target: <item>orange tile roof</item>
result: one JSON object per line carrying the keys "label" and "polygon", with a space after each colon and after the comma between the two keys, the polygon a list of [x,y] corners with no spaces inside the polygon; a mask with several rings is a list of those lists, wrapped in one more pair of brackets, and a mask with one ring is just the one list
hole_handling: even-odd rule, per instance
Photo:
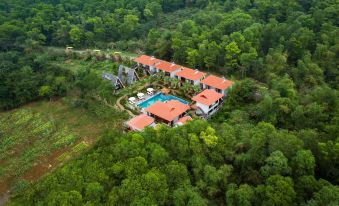
{"label": "orange tile roof", "polygon": [[218,100],[223,97],[223,94],[222,94],[210,89],[207,89],[192,98],[192,100],[206,105],[209,106],[213,104]]}
{"label": "orange tile roof", "polygon": [[190,108],[189,105],[184,104],[177,100],[171,100],[166,103],[159,101],[150,106],[146,109],[146,111],[163,119],[168,121],[172,121],[177,117],[185,112]]}
{"label": "orange tile roof", "polygon": [[219,89],[224,90],[228,89],[229,87],[233,85],[233,81],[222,78],[212,75],[209,76],[201,81],[201,83],[202,83],[209,86]]}
{"label": "orange tile roof", "polygon": [[135,60],[135,62],[143,64],[143,65],[152,66],[157,63],[161,61],[161,60],[155,58],[150,56],[144,55],[142,55],[138,57],[133,59],[134,62]]}
{"label": "orange tile roof", "polygon": [[195,70],[188,68],[182,68],[184,69],[177,73],[176,74],[176,75],[190,80],[199,80],[203,78],[206,74],[206,73],[198,71],[199,70]]}
{"label": "orange tile roof", "polygon": [[185,116],[185,117],[180,118],[177,123],[177,124],[181,124],[182,125],[186,123],[186,122],[191,120],[193,119],[189,116]]}
{"label": "orange tile roof", "polygon": [[159,64],[158,62],[155,66],[155,68],[162,70],[166,72],[172,72],[181,68],[183,66],[178,65],[174,63],[172,63],[165,61],[161,60]]}
{"label": "orange tile roof", "polygon": [[150,126],[154,121],[154,118],[151,117],[145,114],[141,114],[141,115],[135,117],[128,121],[127,123],[129,127],[135,130],[142,131],[146,126]]}

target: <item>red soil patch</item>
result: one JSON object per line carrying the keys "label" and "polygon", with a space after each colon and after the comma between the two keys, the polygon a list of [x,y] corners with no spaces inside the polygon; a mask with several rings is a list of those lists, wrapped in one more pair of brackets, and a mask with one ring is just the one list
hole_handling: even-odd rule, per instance
{"label": "red soil patch", "polygon": [[23,179],[25,179],[30,182],[38,180],[41,177],[49,172],[53,169],[57,167],[59,164],[60,163],[57,158],[69,149],[65,148],[64,149],[56,150],[53,151],[50,155],[43,157],[38,161],[39,163],[35,165],[22,176]]}
{"label": "red soil patch", "polygon": [[10,186],[11,181],[12,183],[12,179],[9,178],[4,181],[1,181],[0,184],[0,196],[5,194],[5,193],[9,192]]}
{"label": "red soil patch", "polygon": [[[50,155],[43,157],[41,157],[38,161],[39,163],[34,166],[25,173],[21,178],[25,179],[30,182],[35,181],[49,172],[53,169],[57,167],[60,163],[57,159],[57,158],[69,149],[66,148],[58,150],[54,150]],[[15,177],[9,177],[4,180],[0,182],[0,196],[5,194],[9,192],[12,183]]]}

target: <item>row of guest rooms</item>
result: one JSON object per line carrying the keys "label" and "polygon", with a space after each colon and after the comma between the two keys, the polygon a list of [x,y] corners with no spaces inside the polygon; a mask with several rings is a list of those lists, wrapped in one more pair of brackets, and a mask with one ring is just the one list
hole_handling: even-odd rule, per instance
{"label": "row of guest rooms", "polygon": [[220,93],[226,96],[229,88],[233,85],[233,81],[223,78],[225,77],[220,77],[213,75],[208,75],[204,72],[195,69],[191,69],[177,64],[158,59],[154,57],[145,55],[141,55],[133,60],[140,66],[143,67],[148,74],[152,74],[157,73],[162,71],[162,72],[166,73],[164,74],[173,78],[177,78],[182,81],[188,82],[194,85],[200,85],[201,89],[212,89],[219,93]]}
{"label": "row of guest rooms", "polygon": [[[201,87],[203,91],[192,98],[195,103],[194,107],[204,113],[205,118],[212,115],[221,107],[224,99],[227,95],[228,90],[233,86],[233,82],[224,78],[213,75],[208,75],[204,72],[198,70],[192,69],[176,64],[145,55],[142,55],[134,59],[138,66],[143,68],[145,72],[151,75],[162,71],[167,76],[181,80],[181,82],[187,82]],[[131,126],[140,124],[139,129],[135,128],[132,130],[141,130],[140,125],[146,126],[150,123],[155,120],[166,123],[171,126],[183,124],[191,118],[185,116],[186,111],[190,109],[189,105],[182,104],[177,101],[173,100],[166,103],[158,102],[152,105],[146,109],[147,115],[141,115],[131,120],[129,125]]]}

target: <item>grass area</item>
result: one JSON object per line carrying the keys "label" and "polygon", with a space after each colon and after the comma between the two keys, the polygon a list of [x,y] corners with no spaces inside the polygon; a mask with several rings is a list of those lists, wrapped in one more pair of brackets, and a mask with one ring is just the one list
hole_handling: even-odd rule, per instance
{"label": "grass area", "polygon": [[[64,156],[61,152],[61,157],[55,157],[62,162],[87,149],[91,143],[95,142],[102,132],[116,126],[117,122],[111,121],[107,121],[88,111],[83,109],[73,107],[66,98],[54,102],[44,101],[35,102],[17,109],[0,114],[0,184],[9,180],[12,181],[22,176],[34,166],[38,164],[42,158],[47,157],[54,152],[58,150],[66,151]],[[69,158],[62,158],[68,154]]]}
{"label": "grass area", "polygon": [[62,61],[54,61],[53,64],[59,66],[63,68],[68,69],[76,73],[77,72],[84,69],[89,68],[94,70],[99,74],[100,74],[104,71],[109,72],[116,74],[118,73],[118,64],[113,62],[109,60],[100,61],[88,60],[88,61],[77,59],[68,59],[70,60]]}

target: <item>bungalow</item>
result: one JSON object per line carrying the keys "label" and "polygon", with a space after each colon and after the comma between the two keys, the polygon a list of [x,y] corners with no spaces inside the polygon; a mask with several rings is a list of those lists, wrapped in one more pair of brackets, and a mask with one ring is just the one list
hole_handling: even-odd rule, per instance
{"label": "bungalow", "polygon": [[154,117],[157,122],[161,122],[171,126],[175,125],[178,121],[181,118],[185,116],[186,112],[190,108],[189,105],[184,104],[177,100],[171,100],[167,102],[163,102],[159,101],[150,106],[145,110],[149,116]]}
{"label": "bungalow", "polygon": [[201,80],[205,79],[206,73],[198,71],[199,70],[195,70],[188,68],[183,68],[182,70],[177,73],[176,74],[177,78],[183,82],[188,82],[194,85],[199,85]]}
{"label": "bungalow", "polygon": [[140,131],[144,130],[145,127],[150,126],[155,126],[154,120],[155,119],[145,114],[142,114],[133,118],[127,122],[128,128],[133,131]]}
{"label": "bungalow", "polygon": [[161,60],[155,58],[150,56],[144,55],[142,55],[132,60],[138,64],[138,66],[142,66],[149,74],[153,74],[155,71],[154,65],[160,62]]}
{"label": "bungalow", "polygon": [[182,68],[183,67],[174,63],[166,62],[168,61],[161,61],[155,65],[156,72],[164,71],[162,72],[164,72],[166,76],[170,76],[170,77],[174,78],[176,73],[180,71]]}
{"label": "bungalow", "polygon": [[200,109],[204,114],[207,117],[213,114],[219,109],[223,102],[223,94],[217,92],[211,89],[206,89],[197,95],[192,98],[192,100],[196,102],[196,107]]}
{"label": "bungalow", "polygon": [[116,90],[124,87],[123,83],[122,82],[119,77],[108,73],[103,73],[102,76],[103,79],[109,80],[111,81],[113,86],[114,86]]}
{"label": "bungalow", "polygon": [[228,89],[232,87],[233,83],[233,81],[225,79],[226,78],[222,78],[212,75],[209,76],[201,81],[201,88],[204,89],[212,89],[226,96],[228,92]]}

